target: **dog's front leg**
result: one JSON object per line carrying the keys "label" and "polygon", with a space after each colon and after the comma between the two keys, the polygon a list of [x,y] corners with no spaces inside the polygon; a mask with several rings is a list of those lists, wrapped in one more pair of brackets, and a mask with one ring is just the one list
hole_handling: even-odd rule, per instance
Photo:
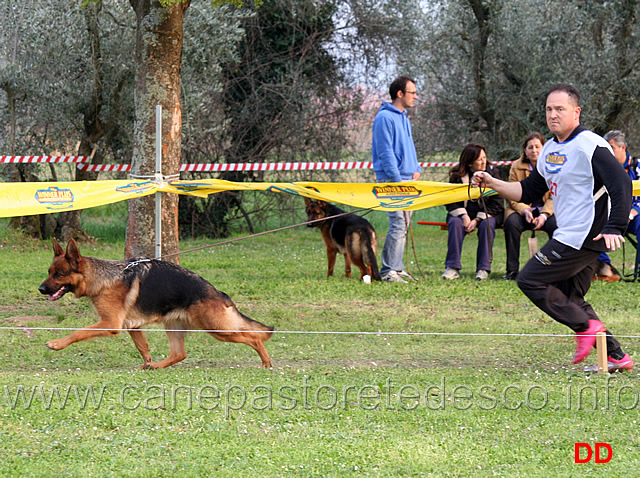
{"label": "dog's front leg", "polygon": [[335,244],[330,234],[330,229],[325,225],[321,228],[323,241],[325,243],[328,262],[328,269],[327,278],[333,275],[336,259],[337,249]]}
{"label": "dog's front leg", "polygon": [[63,338],[50,341],[46,343],[47,347],[53,350],[61,350],[76,342],[89,340],[94,338],[117,335],[122,329],[125,317],[127,312],[123,306],[117,307],[113,305],[122,303],[116,302],[113,297],[107,296],[102,302],[94,302],[94,306],[100,318],[98,322],[88,327],[78,330]]}
{"label": "dog's front leg", "polygon": [[78,330],[63,338],[49,341],[45,344],[52,350],[61,350],[76,342],[89,340],[98,337],[117,335],[122,327],[121,324],[119,327],[112,322],[102,321],[86,328]]}
{"label": "dog's front leg", "polygon": [[328,270],[327,277],[328,277],[332,276],[334,272],[335,262],[336,262],[337,250],[333,245],[327,245]]}

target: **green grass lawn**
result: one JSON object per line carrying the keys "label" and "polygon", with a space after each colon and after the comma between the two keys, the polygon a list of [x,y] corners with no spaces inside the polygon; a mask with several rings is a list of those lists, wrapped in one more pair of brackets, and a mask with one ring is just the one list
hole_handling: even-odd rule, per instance
{"label": "green grass lawn", "polygon": [[[415,284],[369,283],[342,277],[343,263],[339,257],[336,277],[326,279],[326,258],[319,230],[303,227],[182,255],[181,262],[231,296],[241,312],[277,329],[266,346],[275,366],[272,370],[259,369],[259,356],[248,346],[222,343],[199,331],[187,337],[187,360],[165,370],[138,371],[142,361],[128,334],[75,344],[60,352],[49,351],[43,343],[70,333],[52,328],[78,328],[95,322],[95,314],[87,301],[69,296],[51,303],[37,292],[53,256],[50,242],[35,241],[7,231],[0,234],[0,256],[3,266],[0,295],[0,476],[213,476],[336,476],[349,474],[375,476],[630,476],[640,467],[639,402],[640,383],[637,372],[607,376],[584,374],[582,365],[571,365],[574,343],[569,330],[550,319],[529,303],[513,282],[501,281],[505,262],[503,232],[498,231],[492,277],[485,282],[474,281],[476,235],[466,239],[461,280],[450,282],[440,279],[446,247],[446,233],[430,226],[414,227],[416,255],[425,276]],[[639,358],[638,283],[598,283],[593,284],[587,297],[607,325],[620,339],[626,351]],[[574,464],[574,444],[610,443],[614,455],[609,463]],[[79,244],[82,254],[109,259],[122,259],[123,239]],[[155,361],[169,353],[167,337],[158,327],[147,334]],[[367,216],[378,228],[382,246],[386,219],[382,213]],[[410,271],[419,275],[410,246],[405,256]],[[443,220],[432,211],[421,211],[417,219]],[[181,243],[183,251],[209,242],[200,240]],[[611,254],[615,265],[620,265],[622,253]],[[527,247],[523,238],[523,262]]]}

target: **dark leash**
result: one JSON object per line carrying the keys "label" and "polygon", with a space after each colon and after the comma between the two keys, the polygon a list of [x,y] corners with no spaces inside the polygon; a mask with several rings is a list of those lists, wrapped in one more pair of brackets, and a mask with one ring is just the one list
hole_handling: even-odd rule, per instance
{"label": "dark leash", "polygon": [[[363,217],[375,210],[379,205],[367,208],[360,208],[353,211],[345,212],[331,216],[303,222],[274,229],[240,237],[226,240],[190,249],[169,254],[162,255],[155,259],[162,260],[166,258],[214,247],[226,244],[256,237],[297,227],[314,224],[320,222],[360,212],[365,211],[361,216]],[[457,186],[439,191],[424,195],[425,197],[446,192],[454,191],[460,189],[462,186]],[[398,200],[392,201],[388,204],[393,204],[404,201],[406,199],[400,199]]]}
{"label": "dark leash", "polygon": [[222,245],[256,237],[293,228],[301,226],[313,224],[331,219],[353,214],[354,212],[365,211],[371,212],[372,208],[364,208],[351,212],[346,212],[318,219],[303,222],[274,229],[240,237],[226,240],[174,253],[163,255],[155,259],[163,260],[168,257],[172,257],[177,255],[184,254]]}
{"label": "dark leash", "polygon": [[[491,264],[493,261],[493,239],[491,236],[491,229],[490,227],[488,210],[487,209],[484,195],[486,191],[486,187],[478,186],[480,195],[477,201],[478,201],[481,206],[486,218],[487,224],[486,230],[488,245],[489,243],[489,260]],[[471,201],[476,201],[471,198],[471,178],[470,176],[467,190],[469,199]]]}
{"label": "dark leash", "polygon": [[[411,241],[412,248],[416,265],[421,277],[426,277],[421,268],[417,255],[412,225],[408,218],[408,214],[405,213],[405,223],[408,224],[408,229]],[[489,217],[483,195],[487,188],[480,188],[480,203],[487,218]],[[492,263],[493,257],[493,242],[491,238],[491,232],[489,228],[487,228],[487,234],[488,240],[491,246],[490,249],[490,260]],[[444,190],[438,192],[438,193],[447,192],[460,189],[465,187],[464,185],[460,185]],[[467,186],[467,191],[469,200],[474,201],[471,197],[471,182],[470,180]]]}
{"label": "dark leash", "polygon": [[412,248],[416,265],[417,268],[421,277],[424,278],[425,276],[420,266],[417,255],[414,238],[413,231],[412,223],[409,218],[407,213],[405,211],[405,220],[408,224],[408,228],[410,236]]}

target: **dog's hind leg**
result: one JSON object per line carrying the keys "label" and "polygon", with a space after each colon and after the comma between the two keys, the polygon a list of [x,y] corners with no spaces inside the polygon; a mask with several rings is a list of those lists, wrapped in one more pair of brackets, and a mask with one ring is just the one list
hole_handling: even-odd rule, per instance
{"label": "dog's hind leg", "polygon": [[355,233],[350,234],[347,239],[346,252],[349,257],[350,262],[352,262],[360,271],[360,280],[367,274],[371,275],[370,269],[365,263],[364,258],[361,251],[362,247],[362,239],[359,234],[354,232]]}
{"label": "dog's hind leg", "polygon": [[144,332],[137,330],[129,330],[129,333],[136,347],[140,353],[145,363],[140,368],[150,368],[151,362],[152,362],[148,343],[145,336]]}
{"label": "dog's hind leg", "polygon": [[271,360],[265,348],[261,339],[248,340],[250,341],[243,342],[255,349],[259,355],[262,361],[262,367],[267,368],[271,368],[272,366]]}
{"label": "dog's hind leg", "polygon": [[173,330],[171,331],[166,331],[170,344],[170,352],[168,357],[160,362],[145,364],[144,368],[158,369],[168,367],[185,359],[186,355],[184,344],[185,331],[177,331]]}
{"label": "dog's hind leg", "polygon": [[365,259],[365,263],[367,263],[370,270],[370,274],[373,280],[380,281],[382,280],[380,274],[378,266],[376,252],[377,254],[377,243],[375,233],[372,229],[369,234],[365,235],[361,240],[363,246],[363,250],[362,254]]}
{"label": "dog's hind leg", "polygon": [[210,334],[219,340],[224,342],[243,343],[253,348],[260,356],[262,363],[262,367],[267,368],[271,368],[272,366],[271,360],[264,346],[263,341],[268,339],[270,332],[264,325],[256,322],[256,328],[258,327],[266,329],[265,333],[259,332],[245,332],[219,333],[213,332]]}
{"label": "dog's hind leg", "polygon": [[191,328],[199,328],[205,331],[218,340],[223,342],[240,343],[248,345],[258,353],[262,361],[262,367],[271,368],[271,360],[263,344],[271,338],[273,328],[250,318],[239,312],[229,297],[224,293],[214,289],[214,295],[210,299],[190,307],[189,314],[189,324]]}

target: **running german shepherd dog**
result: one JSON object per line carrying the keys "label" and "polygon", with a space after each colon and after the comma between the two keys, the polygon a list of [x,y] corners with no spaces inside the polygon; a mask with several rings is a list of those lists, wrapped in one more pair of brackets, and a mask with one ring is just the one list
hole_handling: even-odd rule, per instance
{"label": "running german shepherd dog", "polygon": [[307,216],[309,221],[325,218],[329,218],[324,221],[319,221],[307,226],[312,227],[318,227],[321,231],[326,247],[328,262],[328,277],[333,275],[337,252],[343,253],[345,260],[345,271],[346,277],[351,277],[351,263],[355,264],[361,271],[360,279],[369,274],[373,280],[381,281],[376,255],[377,247],[376,235],[373,227],[365,218],[352,214],[348,214],[335,218],[330,217],[346,213],[339,208],[320,200],[316,201],[305,198]]}
{"label": "running german shepherd dog", "polygon": [[[105,260],[81,256],[74,240],[70,239],[65,253],[54,237],[53,242],[55,256],[49,270],[49,276],[39,287],[40,292],[49,296],[50,301],[58,300],[68,292],[72,292],[76,297],[87,297],[92,303],[100,319],[96,324],[76,331],[63,338],[49,341],[46,345],[53,350],[62,350],[73,343],[99,337],[116,335],[123,329],[132,329],[129,333],[144,361],[143,369],[165,368],[185,359],[184,337],[188,329],[204,329],[220,341],[247,344],[257,351],[265,368],[271,368],[271,360],[262,342],[269,340],[273,328],[251,319],[239,312],[230,298],[193,272],[172,263],[160,260],[141,259],[125,261]],[[144,332],[138,329],[147,323],[163,322],[170,344],[170,355],[160,362],[152,362],[148,344]]]}

